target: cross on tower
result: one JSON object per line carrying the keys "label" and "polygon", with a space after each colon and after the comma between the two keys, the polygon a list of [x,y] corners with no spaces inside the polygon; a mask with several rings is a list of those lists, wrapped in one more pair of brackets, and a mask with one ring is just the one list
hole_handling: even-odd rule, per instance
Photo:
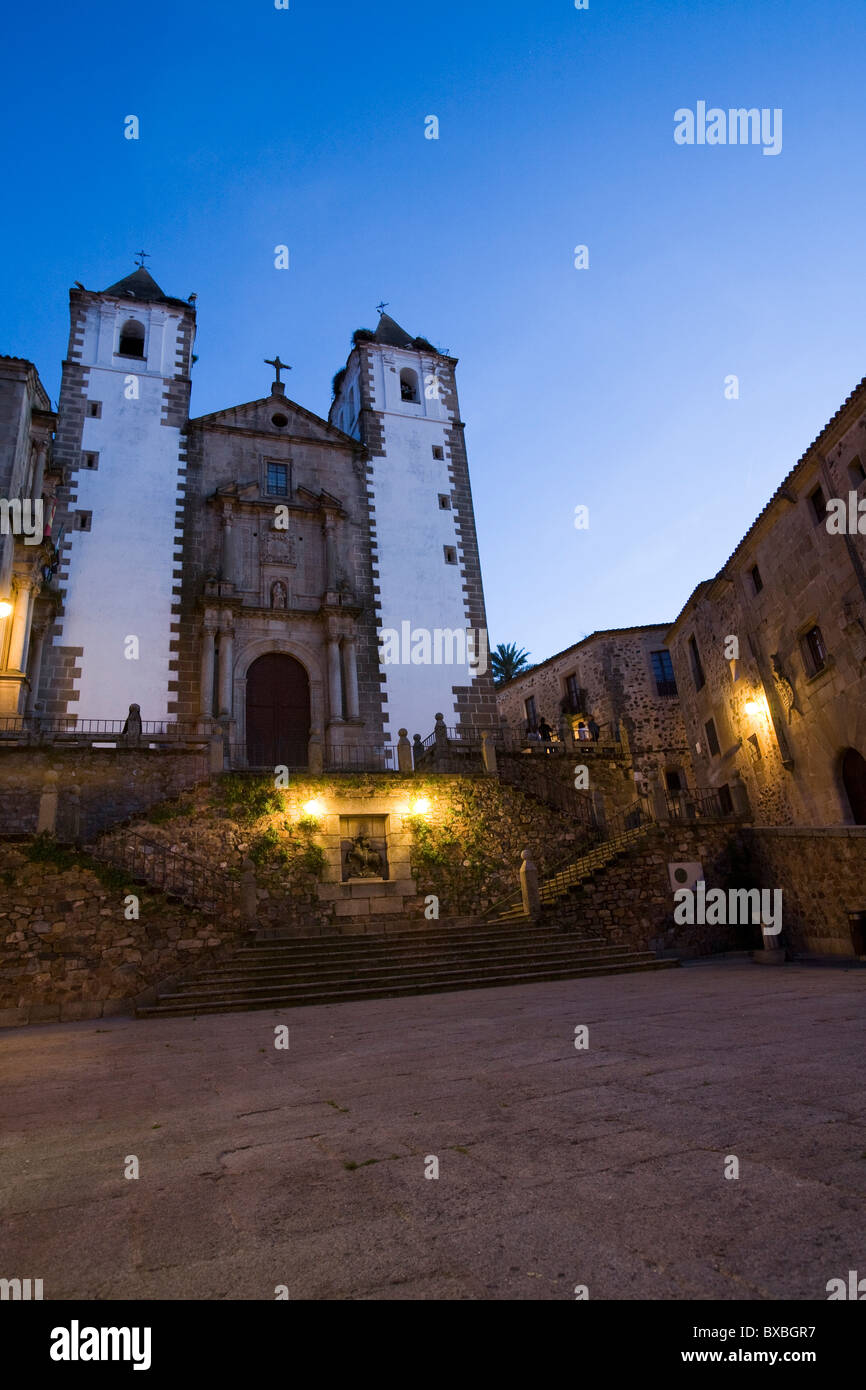
{"label": "cross on tower", "polygon": [[264,359],[265,365],[272,365],[275,369],[277,383],[281,384],[280,370],[292,370],[291,366],[281,362],[279,355],[278,353],[274,359]]}
{"label": "cross on tower", "polygon": [[380,302],[376,307],[381,316],[381,314],[384,314],[385,309],[389,306],[389,302]]}
{"label": "cross on tower", "polygon": [[141,258],[141,259],[137,261],[138,266],[144,268],[144,261],[145,257],[150,258],[150,253],[147,253],[141,250],[137,253],[133,253],[137,256]]}

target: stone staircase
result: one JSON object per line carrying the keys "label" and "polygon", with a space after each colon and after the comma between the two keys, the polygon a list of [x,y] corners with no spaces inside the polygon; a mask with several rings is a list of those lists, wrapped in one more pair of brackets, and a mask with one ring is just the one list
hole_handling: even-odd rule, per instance
{"label": "stone staircase", "polygon": [[155,1003],[138,1007],[137,1018],[208,1014],[355,1001],[657,970],[675,966],[677,962],[658,958],[651,952],[610,945],[604,938],[584,936],[532,923],[487,922],[422,924],[390,920],[388,933],[325,937],[261,938],[238,947],[231,958],[204,969],[159,995]]}
{"label": "stone staircase", "polygon": [[[547,876],[538,883],[543,910],[552,907],[574,888],[621,856],[629,852],[645,840],[652,826],[646,822],[628,829],[622,830],[597,844],[593,849],[553,874]],[[491,921],[502,923],[526,921],[519,892],[492,910]]]}

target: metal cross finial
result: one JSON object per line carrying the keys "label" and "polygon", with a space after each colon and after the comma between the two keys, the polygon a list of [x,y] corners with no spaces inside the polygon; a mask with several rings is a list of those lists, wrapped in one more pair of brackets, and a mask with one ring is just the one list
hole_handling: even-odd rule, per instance
{"label": "metal cross finial", "polygon": [[380,302],[376,307],[381,316],[381,314],[384,314],[384,310],[389,306],[389,302]]}
{"label": "metal cross finial", "polygon": [[274,359],[264,359],[266,365],[272,365],[275,369],[277,382],[281,383],[280,371],[293,369],[288,364],[282,363],[278,353]]}
{"label": "metal cross finial", "polygon": [[150,258],[150,253],[147,253],[142,250],[140,250],[136,255],[141,258],[137,263],[140,267],[144,267],[144,261],[145,257]]}

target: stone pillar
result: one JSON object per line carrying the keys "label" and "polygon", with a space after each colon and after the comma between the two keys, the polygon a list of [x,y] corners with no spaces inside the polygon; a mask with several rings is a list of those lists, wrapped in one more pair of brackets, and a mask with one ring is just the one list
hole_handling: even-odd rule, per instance
{"label": "stone pillar", "polygon": [[448,753],[448,738],[447,729],[441,712],[435,715],[434,733],[435,739],[435,745],[434,749],[436,762],[447,757]]}
{"label": "stone pillar", "polygon": [[42,497],[45,470],[47,458],[47,443],[42,441],[37,446],[32,488],[32,497],[35,502]]}
{"label": "stone pillar", "polygon": [[233,584],[237,583],[235,546],[232,511],[230,507],[226,507],[223,512],[222,519],[221,553],[220,566],[222,582]]}
{"label": "stone pillar", "polygon": [[574,740],[573,727],[571,721],[564,712],[560,714],[558,722],[558,730],[559,738],[566,752],[570,752],[574,745]]}
{"label": "stone pillar", "polygon": [[346,716],[350,720],[359,720],[359,700],[357,666],[357,641],[353,635],[344,639],[343,644],[344,673],[346,697]]}
{"label": "stone pillar", "polygon": [[331,591],[336,591],[337,579],[336,534],[336,525],[335,518],[328,513],[324,520],[324,533],[326,580],[326,590]]}
{"label": "stone pillar", "polygon": [[58,802],[58,785],[59,775],[57,771],[50,770],[45,773],[43,787],[40,797],[37,825],[37,834],[45,832],[53,835],[56,829]]}
{"label": "stone pillar", "polygon": [[209,718],[213,716],[213,695],[215,644],[215,628],[210,624],[205,624],[203,631],[203,641],[200,672],[200,709],[202,717]]}
{"label": "stone pillar", "polygon": [[330,723],[343,723],[342,704],[341,669],[341,661],[339,640],[331,635],[328,639],[328,674],[330,717]]}
{"label": "stone pillar", "polygon": [[398,732],[398,744],[397,749],[398,767],[399,773],[413,773],[413,763],[412,748],[409,742],[406,728],[401,728]]}
{"label": "stone pillar", "polygon": [[497,776],[497,763],[495,746],[491,732],[487,730],[483,730],[481,735],[482,743],[482,758],[485,771],[490,775]]}
{"label": "stone pillar", "polygon": [[320,726],[314,725],[311,729],[308,745],[308,771],[314,775],[321,775],[323,771],[323,758],[322,735]]}
{"label": "stone pillar", "polygon": [[412,753],[413,759],[413,768],[419,767],[424,752],[422,740],[420,734],[416,733],[413,737]]}
{"label": "stone pillar", "polygon": [[242,922],[249,929],[255,928],[257,919],[257,889],[255,872],[253,863],[249,858],[245,858],[241,866],[240,881],[240,910]]}
{"label": "stone pillar", "polygon": [[33,630],[30,648],[29,675],[29,689],[26,704],[26,712],[32,715],[37,699],[46,629],[43,625]]}
{"label": "stone pillar", "polygon": [[219,713],[220,717],[226,716],[230,717],[232,713],[233,636],[232,628],[227,626],[222,628],[220,635],[218,681],[218,693]]}
{"label": "stone pillar", "polygon": [[537,920],[541,912],[541,902],[538,881],[537,869],[532,860],[530,848],[526,848],[521,853],[522,861],[519,874],[522,900],[524,913],[533,920]]}
{"label": "stone pillar", "polygon": [[208,768],[211,775],[219,774],[223,771],[225,762],[224,743],[222,736],[213,736],[208,739]]}
{"label": "stone pillar", "polygon": [[21,577],[17,580],[15,606],[13,614],[8,657],[8,670],[13,671],[22,671],[26,668],[27,646],[29,635],[32,609],[31,596],[34,585],[32,579]]}

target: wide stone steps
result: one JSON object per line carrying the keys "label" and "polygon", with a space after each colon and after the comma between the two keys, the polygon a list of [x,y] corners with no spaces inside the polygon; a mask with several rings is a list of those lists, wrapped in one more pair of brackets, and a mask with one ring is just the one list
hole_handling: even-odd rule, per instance
{"label": "wide stone steps", "polygon": [[136,1010],[139,1018],[278,1008],[471,989],[670,968],[678,963],[595,939],[524,925],[518,930],[479,926],[431,934],[410,932],[390,937],[309,938],[255,943],[239,948],[230,960],[210,967],[160,996],[156,1003]]}
{"label": "wide stone steps", "polygon": [[[619,834],[611,840],[602,842],[566,868],[541,880],[539,884],[539,891],[542,907],[549,907],[554,905],[588,878],[604,869],[645,839],[649,827],[642,825]],[[494,923],[502,924],[526,922],[521,900],[512,900],[494,917],[488,919]]]}

